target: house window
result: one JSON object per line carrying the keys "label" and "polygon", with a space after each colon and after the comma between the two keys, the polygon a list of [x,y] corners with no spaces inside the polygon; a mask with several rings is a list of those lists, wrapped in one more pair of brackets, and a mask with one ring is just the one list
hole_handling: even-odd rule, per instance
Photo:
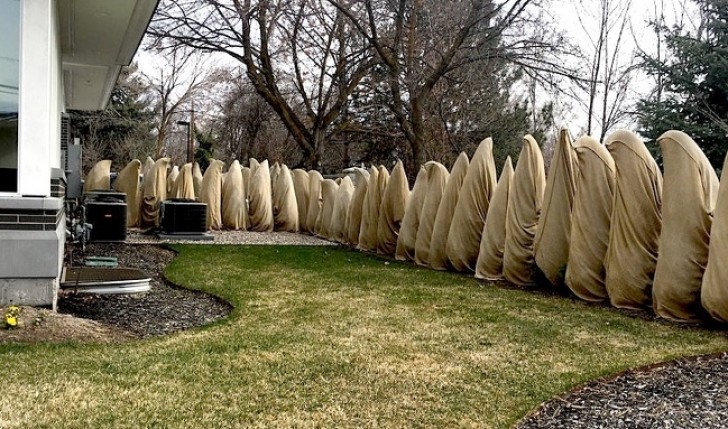
{"label": "house window", "polygon": [[19,77],[20,36],[20,0],[0,0],[0,192],[17,192],[18,137]]}

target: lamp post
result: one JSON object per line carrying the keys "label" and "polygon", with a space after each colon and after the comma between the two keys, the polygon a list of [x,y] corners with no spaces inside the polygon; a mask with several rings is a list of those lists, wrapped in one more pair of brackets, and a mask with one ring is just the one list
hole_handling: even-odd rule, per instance
{"label": "lamp post", "polygon": [[183,125],[187,127],[187,162],[190,163],[194,161],[193,149],[193,145],[191,135],[191,125],[189,121],[180,120],[180,121],[175,122],[179,125]]}

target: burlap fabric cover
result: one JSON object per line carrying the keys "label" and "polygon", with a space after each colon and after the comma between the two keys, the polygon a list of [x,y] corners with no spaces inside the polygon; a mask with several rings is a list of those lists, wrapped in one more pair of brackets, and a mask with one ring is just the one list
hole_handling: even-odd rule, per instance
{"label": "burlap fabric cover", "polygon": [[355,178],[353,182],[355,186],[347,216],[347,237],[346,242],[354,247],[358,245],[365,199],[367,193],[369,173],[365,170],[357,167],[354,171]]}
{"label": "burlap fabric cover", "polygon": [[192,163],[187,163],[181,169],[176,181],[175,187],[176,193],[171,197],[179,199],[195,200],[193,172],[193,167]]}
{"label": "burlap fabric cover", "polygon": [[342,180],[337,190],[331,222],[330,229],[332,239],[340,243],[344,243],[348,235],[348,221],[347,217],[354,189],[353,183],[350,177],[346,175]]}
{"label": "burlap fabric cover", "polygon": [[110,190],[110,170],[112,161],[108,160],[101,160],[96,163],[85,177],[83,189],[83,193],[99,190],[106,191]]}
{"label": "burlap fabric cover", "polygon": [[321,191],[323,178],[319,172],[314,170],[308,171],[309,179],[309,191],[308,210],[304,230],[311,234],[315,234],[315,225],[320,213],[322,205],[322,198]]}
{"label": "burlap fabric cover", "polygon": [[[273,195],[274,207],[275,205],[276,196],[277,188],[277,181],[281,171],[281,166],[276,162],[271,166],[270,170],[271,184]],[[275,216],[275,206],[274,208],[274,218]]]}
{"label": "burlap fabric cover", "polygon": [[718,194],[719,182],[715,172],[704,154],[693,140],[685,133],[678,131],[668,131],[658,139],[664,159],[663,223],[659,243],[659,251],[653,287],[653,307],[656,314],[661,317],[675,320],[690,321],[697,321],[701,310],[700,296],[703,275],[707,264],[712,220]]}
{"label": "burlap fabric cover", "polygon": [[171,197],[176,194],[176,181],[178,177],[179,173],[179,167],[175,165],[171,169],[168,173],[167,178],[167,195],[170,199]]}
{"label": "burlap fabric cover", "polygon": [[606,262],[606,288],[612,305],[616,307],[637,309],[650,305],[652,285],[658,254],[658,243],[662,221],[661,209],[662,203],[662,175],[656,162],[638,136],[629,131],[620,130],[610,134],[605,143],[614,160],[616,168],[616,183],[614,205],[612,212],[609,247]]}
{"label": "burlap fabric cover", "polygon": [[569,255],[571,228],[571,215],[578,171],[576,154],[574,150],[570,134],[566,128],[562,128],[556,143],[547,179],[542,210],[534,243],[535,263],[552,285],[557,286],[564,285],[564,277]]}
{"label": "burlap fabric cover", "polygon": [[414,260],[416,241],[424,200],[427,194],[427,171],[424,166],[421,166],[416,177],[411,194],[408,200],[404,215],[398,236],[395,255],[397,260]]}
{"label": "burlap fabric cover", "polygon": [[703,306],[714,319],[723,322],[728,322],[728,262],[728,214],[728,158],[727,156],[722,169],[721,181],[710,235],[709,256],[707,265],[702,282],[701,299]]}
{"label": "burlap fabric cover", "polygon": [[248,226],[248,210],[246,202],[246,191],[244,187],[242,171],[238,160],[234,160],[230,166],[223,182],[222,191],[222,224],[227,228],[235,230],[245,230]]}
{"label": "burlap fabric cover", "polygon": [[207,228],[217,230],[221,229],[222,225],[221,207],[222,191],[222,172],[224,165],[222,161],[213,159],[205,171],[202,182],[201,189],[200,201],[207,204]]}
{"label": "burlap fabric cover", "polygon": [[297,205],[299,225],[299,229],[302,231],[306,231],[305,224],[307,216],[309,196],[309,175],[305,170],[299,169],[295,169],[291,171],[292,175],[295,194]]}
{"label": "burlap fabric cover", "polygon": [[273,197],[274,229],[278,231],[294,232],[298,232],[299,228],[298,207],[296,199],[292,174],[286,165],[283,165],[273,169],[277,177],[274,186]]}
{"label": "burlap fabric cover", "polygon": [[246,196],[248,194],[249,186],[251,178],[252,173],[251,172],[251,168],[249,167],[242,167],[242,172],[244,188],[246,192]]}
{"label": "burlap fabric cover", "polygon": [[203,176],[199,165],[196,161],[193,165],[193,186],[195,195],[195,199],[199,201],[201,194],[202,182]]}
{"label": "burlap fabric cover", "polygon": [[615,184],[615,166],[610,154],[605,147],[591,137],[585,136],[574,142],[578,159],[579,171],[572,215],[572,225],[569,257],[566,272],[566,283],[573,293],[582,299],[595,302],[603,301],[608,298],[605,282],[605,262],[608,245]]}
{"label": "burlap fabric cover", "polygon": [[475,272],[475,277],[480,279],[499,280],[503,278],[503,260],[506,238],[506,226],[509,194],[514,173],[510,156],[506,160],[490,204],[489,214],[485,222],[480,245],[480,249]]}
{"label": "burlap fabric cover", "polygon": [[492,139],[488,138],[482,141],[471,159],[467,174],[463,182],[447,240],[446,252],[451,265],[456,271],[475,271],[482,233],[491,198],[497,182],[496,170],[492,150]]}
{"label": "burlap fabric cover", "polygon": [[331,239],[331,221],[333,217],[337,191],[339,186],[333,179],[325,179],[322,183],[322,206],[321,211],[316,223],[316,234],[320,237],[327,239]]}
{"label": "burlap fabric cover", "polygon": [[447,169],[440,162],[430,161],[425,164],[425,168],[427,172],[427,192],[423,204],[419,225],[417,232],[415,247],[415,261],[418,265],[425,266],[429,266],[429,253],[435,219],[450,175]]}
{"label": "burlap fabric cover", "polygon": [[142,218],[143,212],[144,191],[147,180],[152,180],[151,178],[154,167],[155,162],[151,157],[147,157],[142,167],[141,172],[141,179],[139,183],[138,194],[139,209],[138,222],[139,227],[144,226]]}
{"label": "burlap fabric cover", "polygon": [[137,226],[139,221],[139,176],[141,168],[141,162],[137,158],[128,163],[126,167],[120,171],[115,181],[113,186],[116,191],[125,193],[127,201],[127,227]]}
{"label": "burlap fabric cover", "polygon": [[266,159],[260,164],[251,158],[251,176],[248,193],[249,203],[249,212],[250,230],[258,232],[272,232],[274,224],[272,205],[272,195],[269,164]]}
{"label": "burlap fabric cover", "polygon": [[160,205],[166,198],[166,180],[167,168],[171,158],[160,158],[154,164],[153,168],[149,171],[144,179],[144,186],[142,204],[140,216],[140,226],[144,227],[159,226],[159,215]]}
{"label": "burlap fabric cover", "polygon": [[526,135],[516,168],[508,199],[508,205],[506,227],[506,238],[503,263],[503,273],[506,280],[517,285],[525,286],[535,284],[535,266],[533,245],[538,226],[546,181],[542,153],[537,143],[531,135]]}
{"label": "burlap fabric cover", "polygon": [[[404,215],[410,191],[406,173],[402,161],[397,161],[382,197],[379,213],[378,226],[378,235],[377,252],[385,255],[394,256],[396,250],[398,235]],[[382,176],[380,173],[380,180]]]}
{"label": "burlap fabric cover", "polygon": [[360,226],[360,231],[359,240],[357,248],[364,251],[369,251],[376,250],[377,237],[376,235],[379,212],[379,207],[381,200],[378,183],[379,171],[376,167],[372,166],[369,171],[369,175],[366,193],[362,209],[362,218]]}
{"label": "burlap fabric cover", "polygon": [[461,153],[456,160],[453,166],[438,208],[434,223],[429,252],[429,266],[434,269],[439,270],[447,270],[449,265],[446,249],[450,229],[463,182],[469,169],[469,161],[466,153]]}

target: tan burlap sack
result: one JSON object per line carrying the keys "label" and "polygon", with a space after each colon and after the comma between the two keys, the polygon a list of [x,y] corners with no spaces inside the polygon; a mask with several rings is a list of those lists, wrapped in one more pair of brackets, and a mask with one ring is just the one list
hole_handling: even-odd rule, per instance
{"label": "tan burlap sack", "polygon": [[246,230],[248,226],[248,208],[246,202],[246,192],[243,181],[242,170],[238,160],[234,160],[230,166],[223,182],[222,191],[222,201],[221,205],[222,211],[222,224],[227,228],[235,230]]}
{"label": "tan burlap sack", "polygon": [[359,244],[359,237],[361,228],[363,211],[368,187],[369,172],[361,168],[357,168],[353,171],[355,176],[353,182],[355,186],[350,205],[349,212],[347,215],[347,236],[346,243],[355,247]]}
{"label": "tan burlap sack", "polygon": [[447,240],[446,253],[453,269],[461,272],[475,270],[480,245],[481,237],[491,198],[497,182],[497,175],[492,150],[492,139],[488,138],[482,141],[471,159],[467,174],[463,182]]}
{"label": "tan burlap sack", "polygon": [[610,237],[606,263],[606,286],[611,304],[615,307],[637,309],[651,305],[651,293],[658,253],[658,243],[662,221],[661,209],[662,205],[662,175],[657,164],[643,143],[636,134],[625,130],[617,130],[606,139],[605,145],[614,159],[616,170],[616,183],[614,205],[612,211]]}
{"label": "tan burlap sack", "polygon": [[309,193],[309,174],[305,170],[299,169],[295,169],[290,173],[292,173],[294,189],[297,205],[299,225],[299,230],[304,231],[308,231],[305,227],[308,209]]}
{"label": "tan burlap sack", "polygon": [[127,227],[137,226],[139,221],[139,178],[141,167],[141,162],[137,158],[128,163],[126,167],[120,171],[113,185],[114,189],[118,192],[122,192],[126,194],[127,208]]}
{"label": "tan burlap sack", "polygon": [[272,232],[274,227],[274,221],[272,205],[272,195],[269,165],[267,159],[260,163],[251,158],[250,163],[251,167],[251,176],[248,193],[249,205],[249,229],[258,232]]}
{"label": "tan burlap sack", "polygon": [[334,207],[336,199],[336,194],[339,186],[334,179],[325,179],[322,183],[322,206],[320,214],[316,222],[316,234],[322,238],[332,240],[331,228],[331,223],[334,213]]}
{"label": "tan burlap sack", "polygon": [[200,201],[207,204],[207,228],[217,230],[222,228],[221,204],[222,196],[222,172],[224,165],[222,161],[213,159],[205,171],[201,186],[201,190]]}
{"label": "tan burlap sack", "polygon": [[203,176],[199,165],[196,161],[193,165],[193,184],[195,199],[199,201],[201,197],[202,180]]}
{"label": "tan burlap sack", "polygon": [[673,130],[665,133],[658,138],[664,161],[664,182],[662,214],[663,222],[659,243],[659,251],[653,287],[653,309],[658,316],[669,319],[692,322],[697,321],[702,310],[700,298],[703,275],[707,264],[712,220],[717,200],[719,182],[715,172],[707,158],[694,141],[685,133]]}
{"label": "tan burlap sack", "polygon": [[509,195],[506,226],[506,238],[503,261],[503,273],[506,280],[517,285],[526,286],[535,284],[535,266],[533,245],[538,226],[539,217],[541,212],[546,181],[542,153],[536,141],[529,135],[525,135],[524,142],[517,164]]}
{"label": "tan burlap sack", "polygon": [[322,205],[322,192],[321,194],[323,178],[319,172],[315,170],[308,171],[309,177],[309,191],[308,210],[304,227],[304,230],[310,234],[315,234],[315,230],[316,222],[320,214]]}
{"label": "tan burlap sack", "polygon": [[395,254],[396,260],[414,260],[417,235],[422,210],[425,198],[427,194],[427,171],[424,166],[421,166],[415,180],[410,197],[408,200],[398,236]]}
{"label": "tan burlap sack", "polygon": [[367,192],[365,196],[362,211],[362,218],[360,226],[360,233],[357,248],[363,251],[375,251],[377,239],[376,234],[376,226],[378,221],[379,211],[379,207],[381,199],[378,182],[379,171],[376,167],[372,166],[369,171],[369,175],[367,187]]}
{"label": "tan burlap sack", "polygon": [[274,204],[274,219],[275,217],[275,206],[277,187],[277,181],[281,170],[281,166],[276,162],[271,166],[270,170],[271,184],[271,188],[273,193],[272,197]]}
{"label": "tan burlap sack", "polygon": [[514,172],[510,155],[506,160],[490,204],[489,213],[486,219],[481,239],[479,255],[476,265],[475,277],[480,279],[499,280],[503,278],[503,258],[506,240],[506,223],[507,219],[509,195],[514,174]]}
{"label": "tan burlap sack", "polygon": [[155,162],[151,157],[147,157],[142,167],[141,172],[141,179],[139,183],[138,192],[138,200],[139,204],[138,211],[138,224],[141,228],[144,223],[142,219],[143,212],[144,190],[147,179],[152,180],[151,178],[154,167]]}
{"label": "tan burlap sack", "polygon": [[[405,170],[402,161],[397,161],[388,182],[382,198],[379,212],[377,242],[377,253],[392,256],[395,254],[400,227],[405,214],[406,205],[409,197],[410,190]],[[382,176],[380,173],[380,180]]]}
{"label": "tan burlap sack", "polygon": [[110,171],[112,160],[101,160],[96,163],[85,177],[83,188],[83,194],[92,191],[108,191],[110,188]]}
{"label": "tan burlap sack", "polygon": [[140,227],[145,228],[159,225],[159,219],[160,205],[162,201],[166,200],[166,180],[167,168],[171,158],[160,158],[154,164],[153,168],[149,171],[144,179],[144,186],[141,211],[140,216]]}
{"label": "tan burlap sack", "polygon": [[459,199],[460,191],[469,168],[469,161],[466,153],[461,153],[456,160],[453,166],[438,208],[433,227],[429,252],[429,266],[434,269],[439,270],[444,270],[448,269],[449,265],[448,257],[446,251],[446,247],[454,213]]}
{"label": "tan burlap sack", "polygon": [[296,199],[292,174],[286,165],[279,166],[277,163],[272,170],[276,176],[273,193],[274,230],[289,232],[298,232],[299,228],[298,207]]}
{"label": "tan burlap sack", "polygon": [[707,265],[702,282],[701,301],[704,308],[714,319],[723,322],[728,322],[728,262],[728,214],[728,155],[722,168],[721,179],[715,210],[715,214],[710,233],[709,256]]}
{"label": "tan burlap sack", "polygon": [[347,231],[348,221],[347,216],[349,212],[349,208],[354,190],[353,182],[349,176],[343,177],[336,194],[330,228],[331,236],[333,240],[341,243],[345,243],[345,240],[348,235],[348,229]]}
{"label": "tan burlap sack", "polygon": [[179,175],[179,167],[175,165],[170,170],[167,175],[167,188],[166,192],[168,197],[171,198],[176,194],[176,181]]}
{"label": "tan burlap sack", "polygon": [[251,168],[247,167],[242,167],[242,175],[243,179],[244,189],[247,195],[251,178],[252,173],[251,172]]}
{"label": "tan burlap sack", "polygon": [[181,169],[176,181],[175,187],[176,193],[171,198],[190,200],[195,200],[193,169],[192,163],[187,163]]}
{"label": "tan burlap sack", "polygon": [[571,215],[578,171],[576,155],[568,129],[562,127],[556,142],[547,180],[541,214],[534,242],[535,263],[551,284],[555,286],[563,286],[570,245],[571,225]]}
{"label": "tan burlap sack", "polygon": [[[418,265],[425,266],[429,266],[429,253],[435,219],[450,175],[447,169],[440,162],[430,161],[425,164],[425,168],[427,172],[427,192],[423,204],[415,245],[415,261]],[[467,162],[467,155],[465,159]]]}
{"label": "tan burlap sack", "polygon": [[572,215],[572,227],[570,239],[570,248],[565,281],[570,290],[581,299],[594,302],[604,301],[608,298],[605,282],[605,262],[608,245],[615,184],[615,165],[607,149],[592,137],[583,136],[574,143],[578,159],[579,171],[577,178],[577,189],[575,194]]}

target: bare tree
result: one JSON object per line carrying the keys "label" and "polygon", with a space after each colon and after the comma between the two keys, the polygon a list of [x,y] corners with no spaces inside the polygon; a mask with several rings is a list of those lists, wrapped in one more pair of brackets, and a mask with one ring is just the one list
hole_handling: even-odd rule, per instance
{"label": "bare tree", "polygon": [[168,137],[172,127],[182,111],[207,83],[204,64],[199,56],[182,49],[174,49],[165,52],[160,56],[164,61],[160,64],[153,66],[150,72],[144,74],[157,118],[156,130],[155,159],[164,155]]}
{"label": "bare tree", "polygon": [[[624,121],[631,111],[630,89],[637,65],[635,51],[624,52],[628,49],[632,0],[586,0],[579,12],[579,22],[591,46],[585,51],[585,59],[589,75],[586,84],[581,89],[587,93],[585,108],[587,116],[586,132],[590,135],[598,129],[599,139],[603,140],[609,130]],[[598,31],[596,37],[592,37],[592,22],[596,22]],[[583,97],[578,94],[574,97],[580,101]],[[593,10],[598,11],[594,15]]]}
{"label": "bare tree", "polygon": [[204,0],[165,0],[149,28],[158,47],[174,48],[182,46],[226,54],[244,65],[247,76],[256,91],[272,108],[300,148],[309,167],[320,168],[326,140],[334,131],[332,126],[348,103],[348,98],[372,64],[371,52],[358,34],[349,30],[350,24],[335,8],[320,0],[236,0],[226,1]]}
{"label": "bare tree", "polygon": [[530,75],[543,78],[552,73],[573,77],[575,75],[552,56],[562,45],[549,34],[536,15],[532,14],[530,7],[537,5],[535,0],[506,0],[499,2],[488,0],[461,0],[446,2],[435,0],[327,0],[349,18],[350,22],[375,49],[378,59],[385,67],[391,96],[390,107],[410,147],[412,158],[407,170],[412,175],[425,160],[426,122],[426,107],[432,100],[434,91],[438,83],[466,65],[480,64],[483,73],[488,73],[488,61],[507,61],[511,66],[521,67]]}

